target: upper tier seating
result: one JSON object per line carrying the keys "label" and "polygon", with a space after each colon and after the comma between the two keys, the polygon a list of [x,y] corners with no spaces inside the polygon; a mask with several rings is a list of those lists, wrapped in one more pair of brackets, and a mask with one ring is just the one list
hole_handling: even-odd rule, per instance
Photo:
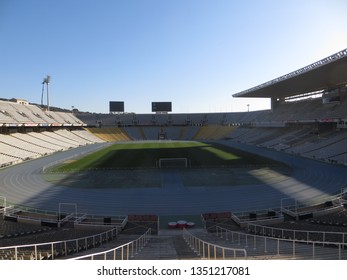
{"label": "upper tier seating", "polygon": [[66,112],[45,111],[35,105],[27,104],[22,104],[14,102],[0,100],[0,123],[4,125],[22,125],[41,126],[54,125],[59,126],[63,125],[70,126],[81,126],[85,124],[82,121],[76,117],[72,113]]}

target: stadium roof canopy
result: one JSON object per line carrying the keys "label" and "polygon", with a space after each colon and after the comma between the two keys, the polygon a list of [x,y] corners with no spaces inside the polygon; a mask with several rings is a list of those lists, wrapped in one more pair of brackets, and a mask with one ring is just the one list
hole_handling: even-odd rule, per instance
{"label": "stadium roof canopy", "polygon": [[285,75],[270,81],[246,90],[233,94],[233,97],[256,97],[279,98],[289,97],[302,94],[336,87],[347,84],[347,48],[341,51],[328,57]]}

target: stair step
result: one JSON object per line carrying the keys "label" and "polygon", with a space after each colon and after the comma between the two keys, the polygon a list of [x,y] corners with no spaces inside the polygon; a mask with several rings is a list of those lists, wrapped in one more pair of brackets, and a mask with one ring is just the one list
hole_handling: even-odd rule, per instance
{"label": "stair step", "polygon": [[152,236],[147,244],[134,258],[140,260],[164,260],[187,259],[199,259],[199,258],[186,243],[182,236],[183,235],[165,236],[167,235],[159,236]]}

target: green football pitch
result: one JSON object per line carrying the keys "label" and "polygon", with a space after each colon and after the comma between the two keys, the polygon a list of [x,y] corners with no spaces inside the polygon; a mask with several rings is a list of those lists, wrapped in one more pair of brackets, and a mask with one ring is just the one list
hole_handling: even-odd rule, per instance
{"label": "green football pitch", "polygon": [[[263,170],[269,168],[283,169],[283,165],[279,163],[241,151],[235,150],[217,143],[189,142],[155,141],[151,142],[137,142],[117,143],[91,154],[75,159],[66,161],[48,170],[42,175],[44,179],[56,185],[78,188],[91,188],[95,189],[116,188],[162,188],[176,183],[185,187],[213,187],[257,184],[262,183],[251,173],[255,170]],[[159,169],[158,160],[165,158],[186,158],[189,163],[187,168],[183,165]]]}
{"label": "green football pitch", "polygon": [[57,172],[93,170],[141,169],[146,168],[157,168],[159,159],[164,159],[184,158],[189,161],[189,167],[211,167],[242,166],[268,164],[269,160],[232,149],[216,143],[188,142],[161,142],[132,142],[115,144],[96,152],[78,159],[65,162],[53,170]]}

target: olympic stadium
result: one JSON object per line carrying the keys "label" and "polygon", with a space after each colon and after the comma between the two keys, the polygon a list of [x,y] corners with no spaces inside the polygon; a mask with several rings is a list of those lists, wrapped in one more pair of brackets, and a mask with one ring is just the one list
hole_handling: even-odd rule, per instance
{"label": "olympic stadium", "polygon": [[[0,101],[1,132],[0,137],[0,209],[2,217],[0,229],[0,259],[67,259],[71,258],[98,259],[193,259],[228,258],[267,259],[273,258],[296,259],[346,259],[347,221],[346,203],[347,173],[347,49],[283,76],[238,93],[233,93],[234,97],[271,98],[271,110],[239,112],[180,114],[170,112],[170,107],[160,108],[151,114],[142,114],[118,112],[109,114],[87,113],[31,104],[27,101],[18,99]],[[149,165],[144,164],[144,158],[149,158]]]}

